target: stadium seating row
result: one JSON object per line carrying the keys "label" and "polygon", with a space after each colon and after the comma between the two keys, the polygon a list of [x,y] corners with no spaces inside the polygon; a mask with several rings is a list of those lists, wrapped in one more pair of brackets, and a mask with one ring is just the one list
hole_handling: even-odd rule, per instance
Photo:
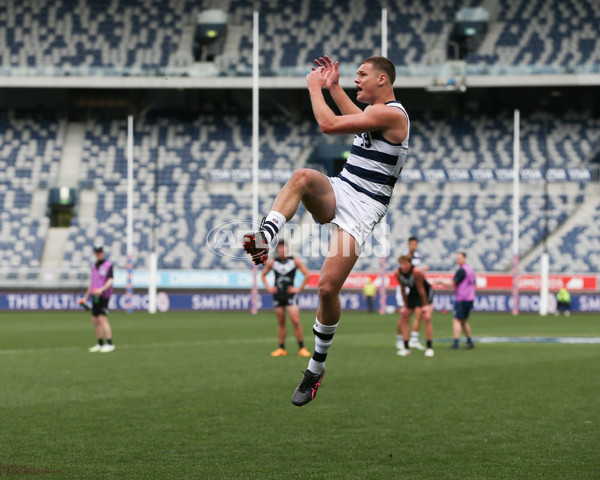
{"label": "stadium seating row", "polygon": [[[171,67],[190,67],[193,63],[192,41],[196,14],[215,3],[197,0],[116,0],[108,4],[102,0],[94,0],[82,3],[76,0],[57,0],[49,3],[30,0],[9,0],[0,4],[0,67],[17,68],[53,68],[58,65],[65,70],[83,67],[92,71],[127,74],[158,74],[160,69]],[[466,0],[376,0],[368,2],[349,0],[305,0],[295,3],[278,0],[260,1],[261,66],[266,74],[300,68],[303,72],[314,58],[326,52],[333,54],[344,64],[357,65],[362,58],[379,53],[382,6],[388,9],[390,40],[389,56],[399,67],[438,64],[446,60],[446,45],[457,12],[473,3]],[[502,0],[497,3],[490,30],[494,32],[483,51],[475,51],[467,56],[468,65],[510,66],[531,65],[550,67],[547,73],[555,73],[557,67],[564,69],[600,63],[600,40],[597,35],[597,26],[600,20],[600,4],[592,0]],[[216,58],[217,66],[231,74],[249,74],[252,55],[251,29],[254,4],[244,0],[232,0],[219,5],[227,10],[231,27],[226,50]]]}
{"label": "stadium seating row", "polygon": [[152,72],[161,67],[190,64],[192,60],[191,44],[186,49],[184,32],[199,9],[198,2],[173,0],[167,1],[118,0],[109,4],[102,0],[93,0],[82,3],[76,0],[60,0],[49,2],[11,0],[0,4],[0,65],[4,67],[21,67],[54,68],[58,66],[67,72],[73,67],[105,68],[124,67],[135,67]]}

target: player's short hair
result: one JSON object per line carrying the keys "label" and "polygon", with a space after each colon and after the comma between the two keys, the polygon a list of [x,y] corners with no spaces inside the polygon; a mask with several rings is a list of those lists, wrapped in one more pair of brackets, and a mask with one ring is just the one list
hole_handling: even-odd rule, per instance
{"label": "player's short hair", "polygon": [[466,253],[463,251],[458,251],[457,253],[461,255],[466,259],[467,257]]}
{"label": "player's short hair", "polygon": [[362,61],[362,64],[369,63],[373,65],[374,69],[381,72],[386,74],[392,86],[395,81],[396,77],[396,70],[394,65],[388,58],[381,56],[370,56]]}
{"label": "player's short hair", "polygon": [[419,241],[417,237],[415,236],[411,236],[410,238],[409,236],[408,242],[415,241],[419,242],[417,241]]}
{"label": "player's short hair", "polygon": [[407,255],[401,255],[398,259],[398,263],[405,262],[411,263],[412,261],[412,260],[411,256]]}
{"label": "player's short hair", "polygon": [[284,239],[279,239],[277,245],[277,247],[281,245],[281,246],[285,246],[285,243]]}

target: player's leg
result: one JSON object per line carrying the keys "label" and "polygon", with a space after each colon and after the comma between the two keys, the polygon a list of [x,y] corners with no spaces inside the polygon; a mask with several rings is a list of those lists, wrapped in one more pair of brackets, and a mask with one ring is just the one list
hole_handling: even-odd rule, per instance
{"label": "player's leg", "polygon": [[462,329],[464,332],[466,338],[466,342],[464,346],[462,347],[465,349],[470,349],[474,348],[474,343],[473,345],[472,338],[471,329],[467,318],[465,318],[461,323]]}
{"label": "player's leg", "polygon": [[470,349],[474,348],[474,345],[472,341],[472,337],[471,330],[470,326],[468,322],[468,318],[472,307],[472,302],[466,303],[466,308],[464,317],[461,321],[461,326],[466,338],[466,342],[463,348]]}
{"label": "player's leg", "polygon": [[89,352],[99,352],[103,346],[104,340],[103,331],[100,320],[98,315],[93,314],[91,318],[96,336],[98,342],[93,346],[89,348]]}
{"label": "player's leg", "polygon": [[292,323],[294,330],[294,334],[296,339],[298,343],[299,348],[298,355],[301,356],[307,357],[311,356],[310,352],[306,349],[304,345],[303,334],[303,330],[300,321],[300,311],[298,305],[291,305],[287,307],[287,312]]}
{"label": "player's leg", "polygon": [[449,348],[455,350],[459,348],[460,338],[462,326],[461,327],[461,322],[455,315],[452,321],[453,325],[453,343],[451,347]]}
{"label": "player's leg", "polygon": [[271,353],[271,356],[286,356],[287,354],[285,347],[285,341],[287,333],[285,323],[285,306],[276,306],[274,309],[277,321],[277,334],[279,347]]}
{"label": "player's leg", "polygon": [[411,354],[410,347],[410,319],[415,309],[407,305],[401,310],[400,319],[401,331],[403,334],[403,348],[398,350],[397,355],[402,356],[407,356]]}
{"label": "player's leg", "polygon": [[329,180],[326,176],[316,170],[308,169],[299,169],[295,171],[290,179],[284,186],[275,199],[272,210],[280,213],[288,221],[292,218],[301,201],[306,208],[319,222],[324,224],[330,222],[333,218],[335,214],[335,207],[336,203],[333,189]]}
{"label": "player's leg", "polygon": [[415,316],[413,322],[412,331],[410,337],[410,347],[415,348],[419,350],[425,350],[425,348],[419,341],[419,335],[421,326],[421,322],[423,315],[420,307],[415,307]]}
{"label": "player's leg", "polygon": [[100,351],[104,353],[114,351],[115,348],[112,342],[112,330],[108,320],[109,308],[108,310],[109,298],[100,298],[98,303],[100,312],[98,316],[98,320],[102,331],[106,340],[106,344],[102,346]]}
{"label": "player's leg", "polygon": [[396,296],[395,294],[396,299],[398,316],[397,326],[397,330],[396,347],[398,351],[404,349],[404,338],[402,324],[402,313],[405,307],[404,301],[402,296],[401,287],[399,285],[396,289]]}
{"label": "player's leg", "polygon": [[397,350],[403,350],[404,348],[403,322],[402,321],[405,308],[403,305],[399,310],[397,324],[396,326],[397,334],[396,346]]}
{"label": "player's leg", "polygon": [[318,286],[319,306],[317,312],[317,318],[320,323],[324,325],[331,326],[337,325],[341,315],[341,306],[339,298],[339,293],[343,285],[359,257],[360,253],[360,248],[353,236],[344,230],[334,225],[331,238],[329,244],[328,252],[321,269]]}
{"label": "player's leg", "polygon": [[432,302],[426,307],[422,309],[422,318],[425,324],[426,346],[425,352],[425,356],[430,357],[434,357],[434,352],[432,344],[433,342],[433,330],[432,317],[434,309]]}
{"label": "player's leg", "polygon": [[318,287],[319,305],[313,331],[315,335],[315,350],[303,377],[292,398],[292,402],[297,406],[301,406],[311,401],[315,396],[325,372],[325,362],[341,313],[339,296],[342,286],[355,264],[360,254],[360,250],[355,239],[347,232],[334,225],[330,241],[328,254],[322,266]]}
{"label": "player's leg", "polygon": [[112,343],[112,332],[111,327],[108,321],[107,313],[105,313],[98,316],[99,321],[106,340],[106,344],[102,346],[101,352],[110,352],[114,351],[115,347]]}
{"label": "player's leg", "polygon": [[255,264],[262,264],[266,262],[270,243],[287,222],[292,218],[301,202],[312,215],[321,223],[329,223],[334,217],[336,204],[334,192],[328,177],[315,170],[307,169],[300,169],[295,171],[290,179],[284,186],[277,196],[270,213],[266,216],[259,232],[247,234],[244,238],[243,245],[244,250],[250,254]]}

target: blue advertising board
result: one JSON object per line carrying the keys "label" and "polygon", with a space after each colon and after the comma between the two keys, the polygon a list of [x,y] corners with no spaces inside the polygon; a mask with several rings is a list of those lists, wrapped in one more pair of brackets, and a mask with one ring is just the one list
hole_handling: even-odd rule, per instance
{"label": "blue advertising board", "polygon": [[[157,306],[159,311],[164,312],[172,310],[207,311],[241,311],[250,310],[252,298],[250,293],[209,293],[185,294],[160,292],[157,297]],[[0,309],[5,311],[80,310],[78,302],[80,295],[73,293],[2,293],[0,297]],[[510,294],[482,294],[477,296],[474,305],[474,311],[489,312],[510,312],[512,307],[512,299]],[[572,295],[572,312],[600,312],[600,294],[586,295]],[[366,310],[366,303],[361,293],[341,293],[340,300],[343,310]],[[539,295],[521,294],[519,300],[519,308],[521,312],[539,312]],[[439,292],[434,298],[435,311],[452,311],[454,304],[453,294]],[[315,292],[298,294],[298,305],[303,310],[316,310],[319,298]],[[127,297],[123,293],[112,296],[109,305],[110,310],[125,310],[127,306]],[[132,298],[133,310],[148,310],[148,294],[133,294]],[[273,309],[272,296],[264,293],[259,295],[259,309]],[[388,295],[387,302],[392,309],[395,307],[394,295]]]}

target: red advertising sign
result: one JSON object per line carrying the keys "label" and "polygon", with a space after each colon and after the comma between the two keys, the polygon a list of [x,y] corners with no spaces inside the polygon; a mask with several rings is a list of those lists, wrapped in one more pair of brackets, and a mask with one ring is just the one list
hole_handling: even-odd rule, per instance
{"label": "red advertising sign", "polygon": [[[556,291],[565,286],[569,291],[578,292],[598,292],[598,277],[594,275],[580,275],[557,274],[549,276],[549,291]],[[512,275],[506,274],[485,273],[476,275],[477,291],[510,291],[512,287]],[[380,281],[378,273],[351,273],[344,284],[343,289],[362,289],[369,278],[378,286]],[[540,275],[530,274],[519,275],[519,291],[540,291],[541,281]],[[439,284],[444,281],[451,280],[454,274],[442,272],[426,272],[426,279],[437,289],[450,289]],[[393,275],[389,274],[385,278],[387,288],[394,288],[399,284]],[[319,275],[314,273],[310,277],[307,288],[317,288]]]}

